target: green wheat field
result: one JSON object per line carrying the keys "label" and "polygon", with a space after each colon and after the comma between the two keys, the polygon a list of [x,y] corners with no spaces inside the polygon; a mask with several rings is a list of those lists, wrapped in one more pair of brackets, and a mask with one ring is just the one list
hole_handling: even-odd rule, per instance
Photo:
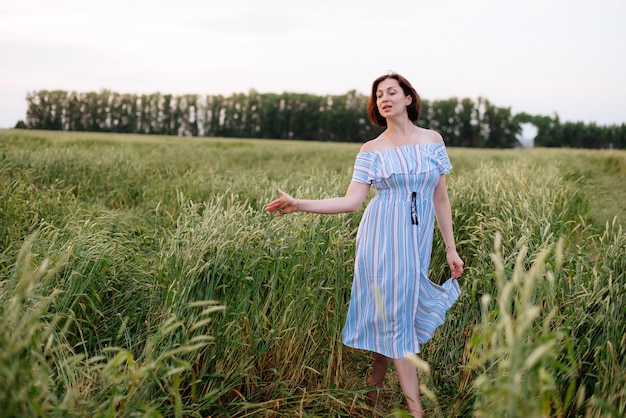
{"label": "green wheat field", "polygon": [[[392,367],[384,385],[382,409],[366,402],[370,355],[343,346],[340,338],[351,286],[355,235],[362,212],[332,216],[300,213],[276,219],[262,210],[279,187],[301,198],[321,198],[345,193],[359,144],[4,130],[0,134],[0,412],[6,417],[405,417],[404,401]],[[448,148],[454,170],[447,176],[458,247],[467,267],[460,282],[463,293],[443,325],[418,356],[428,364],[419,371],[424,404],[428,417],[623,417],[626,413],[626,232],[626,151],[555,149],[497,150]],[[448,275],[441,239],[436,232],[430,276],[438,283]]]}

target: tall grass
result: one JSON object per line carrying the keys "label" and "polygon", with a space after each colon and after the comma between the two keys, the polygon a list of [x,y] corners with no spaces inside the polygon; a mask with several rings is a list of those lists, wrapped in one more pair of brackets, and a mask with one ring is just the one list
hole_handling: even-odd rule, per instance
{"label": "tall grass", "polygon": [[[261,210],[279,186],[302,197],[321,197],[344,193],[358,145],[35,132],[1,131],[0,136],[0,321],[0,407],[11,416],[202,416],[225,417],[264,416],[401,416],[404,403],[393,371],[388,377],[383,409],[373,409],[363,397],[370,364],[369,354],[345,348],[340,339],[350,291],[355,233],[361,213],[332,216],[301,214],[275,219]],[[455,169],[448,180],[459,249],[466,262],[462,296],[421,355],[432,371],[421,378],[427,411],[436,416],[620,416],[626,413],[625,306],[626,237],[620,223],[624,213],[616,210],[614,219],[593,211],[599,202],[591,192],[623,180],[622,154],[609,155],[589,153],[449,150]],[[440,238],[436,235],[431,277],[443,281],[447,274]],[[590,163],[603,168],[595,171],[592,189],[583,175]]]}

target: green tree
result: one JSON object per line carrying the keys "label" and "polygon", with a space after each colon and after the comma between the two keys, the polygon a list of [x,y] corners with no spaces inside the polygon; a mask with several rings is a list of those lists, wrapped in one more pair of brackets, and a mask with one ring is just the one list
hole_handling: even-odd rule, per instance
{"label": "green tree", "polygon": [[537,134],[534,141],[536,146],[547,147],[558,147],[563,146],[561,128],[558,115],[555,114],[554,118],[549,116],[541,115],[534,116],[532,119],[532,123],[537,127]]}
{"label": "green tree", "polygon": [[519,144],[517,137],[521,132],[521,128],[515,119],[510,108],[499,108],[484,100],[485,110],[482,118],[482,122],[485,127],[487,134],[485,138],[484,146],[490,148],[512,148]]}
{"label": "green tree", "polygon": [[[28,105],[26,117],[21,126],[31,129],[40,129],[158,134],[194,136],[213,136],[343,141],[348,142],[362,142],[378,135],[383,130],[370,124],[366,109],[368,97],[353,90],[343,95],[318,95],[290,92],[261,94],[254,90],[229,96],[202,96],[191,94],[177,96],[157,93],[140,95],[121,94],[107,90],[84,93],[41,90],[28,93],[26,99]],[[538,129],[534,145],[549,147],[626,148],[626,125],[600,126],[594,123],[572,122],[561,123],[558,116],[532,115],[525,113],[513,114],[510,108],[497,107],[484,98],[480,97],[475,101],[469,98],[460,99],[454,98],[434,101],[422,100],[422,110],[418,125],[439,131],[450,146],[509,148],[518,145],[517,137],[521,133],[523,124],[531,123]]]}

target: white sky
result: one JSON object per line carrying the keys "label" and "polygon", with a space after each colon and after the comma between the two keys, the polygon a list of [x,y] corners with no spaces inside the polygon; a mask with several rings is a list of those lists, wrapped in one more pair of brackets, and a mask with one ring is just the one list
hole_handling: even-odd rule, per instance
{"label": "white sky", "polygon": [[393,69],[408,78],[425,100],[483,96],[498,107],[511,107],[513,111],[552,116],[556,112],[563,121],[595,122],[601,125],[626,123],[626,0],[394,0],[387,2],[380,0],[110,0],[97,2],[86,0],[0,0],[0,128],[14,126],[19,119],[26,119],[26,93],[42,89],[86,92],[108,89],[121,93],[225,94],[250,91],[281,93],[285,91],[319,94],[343,94],[353,89],[368,95],[373,79]]}

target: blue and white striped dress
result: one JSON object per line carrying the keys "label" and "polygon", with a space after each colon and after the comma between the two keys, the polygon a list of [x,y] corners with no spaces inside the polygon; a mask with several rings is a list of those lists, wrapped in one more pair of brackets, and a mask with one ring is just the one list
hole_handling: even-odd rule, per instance
{"label": "blue and white striped dress", "polygon": [[354,277],[348,314],[343,332],[343,341],[347,346],[379,353],[391,358],[402,358],[420,352],[420,346],[431,339],[436,328],[443,324],[446,312],[457,299],[461,292],[457,280],[449,279],[441,287],[427,278],[431,255],[434,226],[434,214],[433,193],[441,175],[450,171],[452,167],[443,142],[431,144],[417,144],[357,154],[352,181],[370,184],[378,191],[365,210],[357,234]]}

